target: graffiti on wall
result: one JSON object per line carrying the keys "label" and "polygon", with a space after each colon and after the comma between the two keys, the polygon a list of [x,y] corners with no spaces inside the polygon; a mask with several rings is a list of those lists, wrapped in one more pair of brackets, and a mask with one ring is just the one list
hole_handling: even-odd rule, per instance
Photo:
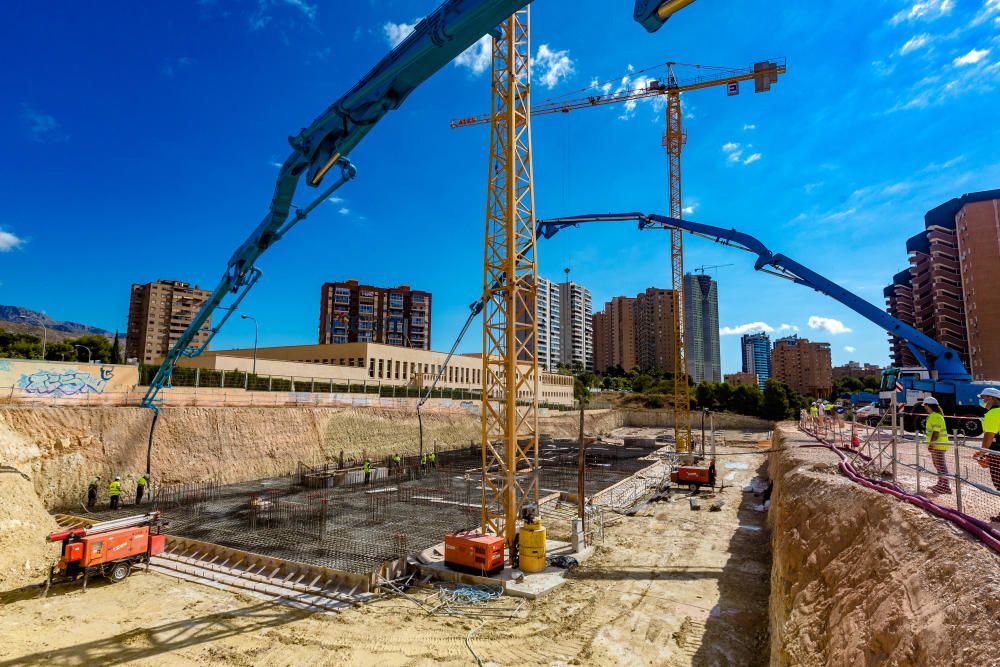
{"label": "graffiti on wall", "polygon": [[114,368],[108,367],[100,367],[99,378],[90,373],[74,369],[47,369],[21,375],[18,385],[25,393],[54,398],[73,397],[91,394],[101,394],[114,376]]}
{"label": "graffiti on wall", "polygon": [[4,359],[0,359],[0,371],[11,371],[11,364],[9,360]]}

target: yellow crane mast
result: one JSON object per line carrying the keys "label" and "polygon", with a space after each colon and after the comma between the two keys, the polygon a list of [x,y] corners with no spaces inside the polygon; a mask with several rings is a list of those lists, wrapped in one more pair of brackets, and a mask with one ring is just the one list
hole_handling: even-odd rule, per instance
{"label": "yellow crane mast", "polygon": [[500,27],[500,34],[493,42],[490,126],[490,140],[483,289],[482,458],[483,471],[482,530],[503,537],[509,550],[517,533],[516,522],[527,499],[538,501],[538,476],[537,397],[538,388],[536,303],[537,273],[530,120],[529,8],[514,13]]}

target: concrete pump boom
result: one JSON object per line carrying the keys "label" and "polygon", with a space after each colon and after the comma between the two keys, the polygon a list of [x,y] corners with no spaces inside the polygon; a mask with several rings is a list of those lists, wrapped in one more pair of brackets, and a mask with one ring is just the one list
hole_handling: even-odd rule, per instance
{"label": "concrete pump boom", "polygon": [[956,352],[826,278],[782,254],[774,254],[758,239],[743,232],[665,216],[632,212],[619,214],[599,214],[555,218],[537,221],[537,232],[540,237],[550,238],[563,228],[589,222],[637,221],[639,229],[677,229],[721,244],[735,247],[756,254],[755,270],[766,272],[818,291],[836,300],[893,335],[904,339],[920,363],[940,379],[961,383],[971,381],[971,376]]}

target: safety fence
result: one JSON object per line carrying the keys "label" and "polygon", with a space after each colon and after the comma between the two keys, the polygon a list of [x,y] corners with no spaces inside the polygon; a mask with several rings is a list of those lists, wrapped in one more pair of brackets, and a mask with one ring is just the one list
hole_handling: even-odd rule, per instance
{"label": "safety fence", "polygon": [[857,473],[871,480],[888,481],[903,492],[927,498],[936,504],[994,527],[1000,536],[1000,451],[983,449],[981,436],[973,438],[960,433],[949,433],[947,449],[931,450],[923,432],[905,432],[898,424],[894,438],[890,413],[883,416],[877,423],[868,424],[831,417],[813,417],[803,413],[800,419],[800,428],[844,450]]}

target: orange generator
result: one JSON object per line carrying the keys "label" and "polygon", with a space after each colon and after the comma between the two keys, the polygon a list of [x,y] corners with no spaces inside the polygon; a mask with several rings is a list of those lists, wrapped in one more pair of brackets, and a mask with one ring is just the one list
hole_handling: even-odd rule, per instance
{"label": "orange generator", "polygon": [[498,536],[486,535],[472,531],[461,531],[445,535],[445,564],[452,569],[479,575],[492,575],[502,570],[504,566],[504,539]]}
{"label": "orange generator", "polygon": [[161,525],[159,511],[147,514],[123,518],[50,534],[47,539],[51,542],[62,542],[62,552],[58,563],[51,568],[46,586],[47,591],[53,580],[75,580],[82,575],[84,590],[90,576],[100,574],[115,582],[120,582],[129,575],[134,564],[148,561],[150,557],[161,553],[164,548],[165,536],[160,533]]}
{"label": "orange generator", "polygon": [[707,466],[701,465],[681,465],[671,472],[671,482],[680,485],[686,485],[693,489],[703,486],[714,486],[716,478],[716,471],[715,462],[713,459]]}

